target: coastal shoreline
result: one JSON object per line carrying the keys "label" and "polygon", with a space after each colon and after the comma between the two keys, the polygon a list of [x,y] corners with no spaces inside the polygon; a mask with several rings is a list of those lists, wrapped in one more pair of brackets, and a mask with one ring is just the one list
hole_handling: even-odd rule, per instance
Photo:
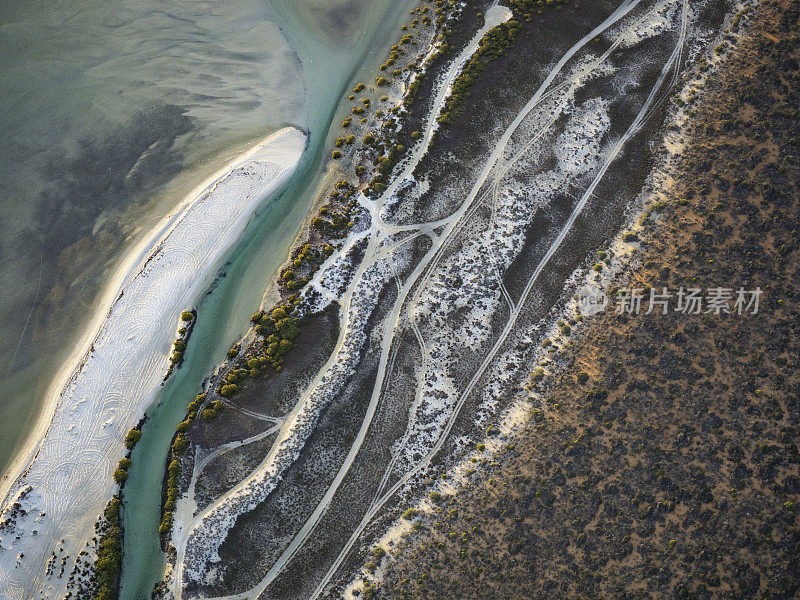
{"label": "coastal shoreline", "polygon": [[[411,161],[415,167],[429,146],[432,137],[437,128],[436,116],[452,88],[452,83],[478,48],[480,42],[488,31],[510,20],[512,16],[511,10],[494,2],[487,11],[483,25],[471,36],[466,46],[454,59],[444,76],[441,86],[434,99],[434,110],[425,129],[424,138],[415,145],[416,159]],[[285,467],[278,450],[281,446],[290,447],[294,444],[304,445],[304,440],[297,442],[294,437],[303,438],[292,429],[298,426],[293,424],[303,422],[320,409],[313,406],[308,407],[306,401],[298,401],[282,429],[270,455],[263,462],[259,469],[268,473],[272,464],[283,465],[275,468],[279,470]],[[193,521],[192,526],[184,530],[184,523],[179,527],[180,533],[174,536],[175,545],[178,549],[177,566],[177,576],[173,582],[178,589],[182,586],[183,568],[183,552],[190,546],[190,542],[205,536],[195,530],[202,529],[205,520],[212,521],[208,514],[205,519]],[[364,194],[368,185],[360,182],[356,201],[366,213],[373,212]],[[311,227],[310,221],[314,214],[312,206],[312,211],[307,218],[303,227],[292,245],[292,249],[296,249],[301,241],[305,239]],[[393,195],[397,185],[414,169],[406,166],[405,175],[394,176],[394,184],[382,196],[387,199]],[[242,348],[247,348],[254,339],[252,327],[240,342]],[[425,56],[430,55],[437,43],[435,37],[421,54]],[[397,101],[400,108],[406,95],[407,87],[404,83]],[[267,306],[266,298],[275,282],[270,282],[261,306],[262,310]],[[327,366],[332,368],[336,361],[336,353],[333,354]],[[225,504],[220,504],[216,509],[225,512],[229,507]],[[313,385],[308,390],[309,398],[313,396]],[[220,371],[215,376],[215,380],[227,371]],[[345,345],[345,338],[341,337],[339,346]],[[260,473],[254,472],[250,478],[257,478]],[[325,272],[327,261],[319,271]],[[370,230],[373,234],[377,225],[373,225]],[[374,209],[375,215],[380,214],[380,209]],[[266,476],[267,481],[278,478]],[[205,540],[212,545],[216,542]],[[366,232],[355,234],[363,236]],[[336,171],[334,166],[330,171]],[[225,519],[232,521],[229,516]]]}
{"label": "coastal shoreline", "polygon": [[259,150],[291,128],[283,128],[271,134],[243,154],[232,159],[192,189],[183,200],[165,215],[150,232],[134,246],[117,266],[114,274],[101,292],[101,298],[96,304],[93,316],[84,328],[85,332],[74,344],[73,348],[52,380],[47,392],[45,401],[36,424],[30,433],[25,443],[17,452],[7,468],[0,483],[0,506],[6,506],[9,491],[24,473],[37,454],[40,445],[50,426],[57,405],[69,381],[80,368],[90,351],[92,343],[96,337],[101,325],[109,315],[111,306],[118,298],[132,274],[139,271],[157,243],[200,197],[205,190]]}
{"label": "coastal shoreline", "polygon": [[[273,133],[244,154],[231,161],[199,185],[129,252],[106,287],[89,324],[50,386],[44,408],[26,443],[12,461],[4,478],[0,492],[5,507],[32,472],[55,426],[60,423],[58,414],[68,411],[63,405],[67,395],[75,396],[77,383],[87,366],[95,357],[95,344],[101,345],[113,322],[113,311],[135,310],[140,307],[124,306],[128,298],[124,294],[143,278],[158,278],[158,261],[164,260],[164,250],[172,251],[173,265],[167,264],[167,271],[185,271],[179,298],[172,298],[172,304],[158,306],[155,312],[172,320],[188,303],[195,301],[220,258],[229,251],[266,197],[280,187],[294,171],[306,146],[307,136],[298,129],[288,127]],[[228,201],[214,203],[216,190],[221,185],[222,194],[239,180],[251,185],[252,194],[238,198],[239,204]],[[159,385],[148,391],[137,384],[131,394],[142,396],[135,407],[134,422],[138,420],[151,403]],[[99,411],[105,408],[106,401],[123,400],[118,392],[82,396],[70,410],[74,411],[91,396]],[[160,348],[150,347],[146,359],[160,384],[166,354],[160,358]],[[208,248],[197,248],[201,260],[192,260],[181,252],[181,242],[191,250],[192,242]],[[43,569],[34,566],[29,571],[33,587],[40,588]],[[122,438],[129,428],[124,423],[113,423],[119,430],[117,445],[122,447]],[[25,549],[26,563],[34,557],[25,545],[25,537],[11,546]],[[4,548],[0,561],[11,565],[10,548]],[[36,545],[42,547],[46,532],[40,531]],[[108,460],[113,451],[98,451],[98,459],[102,456]],[[71,556],[77,555],[86,540],[80,540]],[[208,228],[206,241],[194,232]],[[118,415],[111,408],[111,417],[103,426],[110,425]],[[92,468],[87,474],[98,478],[97,468]],[[125,352],[115,347],[109,349],[111,354]],[[230,214],[224,213],[228,205],[237,210]],[[16,590],[16,584],[8,580],[9,590]],[[235,200],[239,188],[229,190]],[[24,570],[13,568],[19,578]],[[53,536],[63,536],[62,532],[52,531]],[[45,481],[51,472],[41,474]],[[138,381],[140,372],[133,372]],[[214,216],[223,217],[215,223]],[[172,282],[166,281],[167,291]]]}

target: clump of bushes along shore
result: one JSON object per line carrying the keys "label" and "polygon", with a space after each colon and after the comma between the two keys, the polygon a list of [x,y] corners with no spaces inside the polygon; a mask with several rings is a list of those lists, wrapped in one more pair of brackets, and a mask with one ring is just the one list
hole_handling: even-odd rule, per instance
{"label": "clump of bushes along shore", "polygon": [[[166,536],[171,531],[173,515],[179,494],[179,478],[181,473],[180,458],[186,451],[190,445],[186,435],[193,420],[195,420],[206,399],[206,393],[201,393],[196,396],[194,400],[187,405],[187,417],[176,427],[176,435],[170,448],[169,457],[170,461],[167,470],[166,496],[162,512],[162,517],[159,527],[159,534]],[[210,421],[224,408],[221,402],[213,400],[208,408],[204,409],[200,415],[204,421]]]}
{"label": "clump of bushes along shore", "polygon": [[[268,376],[265,370],[267,363],[280,372],[282,365],[283,357],[291,348],[300,331],[297,319],[290,316],[294,307],[291,301],[286,304],[278,306],[268,315],[262,311],[255,313],[251,318],[257,332],[265,337],[264,341],[265,357],[251,357],[245,364],[248,368],[235,368],[228,371],[220,383],[218,393],[224,397],[231,397],[240,390],[240,385],[247,377]],[[217,400],[211,401],[206,408],[202,410],[207,398],[206,393],[200,393],[188,404],[186,417],[177,427],[175,436],[168,457],[169,462],[167,470],[166,495],[162,511],[162,517],[159,527],[159,532],[163,537],[170,534],[173,523],[173,515],[179,495],[179,480],[181,473],[180,457],[189,449],[189,442],[186,435],[192,423],[199,416],[205,422],[213,421],[224,408],[223,403]],[[240,344],[234,344],[227,356],[232,359],[239,355]],[[297,301],[296,294],[291,300]]]}
{"label": "clump of bushes along shore", "polygon": [[[410,22],[401,26],[401,31],[405,32],[397,43],[390,48],[389,55],[385,62],[379,66],[379,70],[385,73],[391,71],[392,77],[400,77],[404,71],[411,71],[418,70],[418,59],[413,59],[403,68],[392,68],[405,52],[404,47],[409,46],[416,46],[415,34],[408,30],[418,30],[423,26],[428,26],[432,24],[431,13],[436,15],[436,28],[446,21],[446,11],[456,9],[457,3],[453,0],[434,0],[435,9],[431,11],[431,6],[424,6],[412,9],[409,14],[413,17]],[[343,155],[339,148],[354,143],[354,135],[346,138],[338,137],[334,145],[336,149],[332,151],[332,159],[340,159]],[[370,107],[371,101],[367,98],[362,99],[363,107],[353,106],[352,113],[360,116]],[[392,79],[380,74],[375,79],[375,87],[383,87],[392,83]],[[359,82],[353,89],[353,93],[347,97],[351,100],[355,99],[355,95],[367,87],[363,82]],[[351,126],[351,119],[349,115],[342,124],[343,129]],[[375,181],[376,187],[369,190],[380,193],[382,182]],[[374,115],[379,118],[384,116],[384,110],[377,110]],[[419,84],[418,79],[411,84],[415,92]],[[389,96],[381,96],[381,102],[386,102]],[[396,112],[397,106],[387,112]],[[394,123],[391,119],[383,125]],[[362,124],[367,119],[361,119]],[[391,162],[392,167],[396,159]],[[356,175],[360,174],[357,169]],[[364,168],[360,167],[362,173]]]}
{"label": "clump of bushes along shore", "polygon": [[[235,368],[230,370],[221,381],[218,392],[222,397],[231,397],[240,390],[240,385],[247,377],[268,376],[265,370],[267,363],[280,372],[282,367],[283,357],[291,348],[300,331],[298,319],[291,317],[294,305],[299,299],[294,294],[286,304],[279,305],[268,315],[260,310],[251,317],[251,322],[256,325],[256,331],[264,338],[265,357],[251,357],[245,364],[248,368]],[[176,434],[168,455],[166,491],[159,531],[162,536],[167,536],[171,531],[173,523],[173,515],[179,495],[179,480],[181,473],[180,457],[189,449],[189,442],[186,435],[192,423],[198,416],[205,422],[213,421],[224,408],[222,401],[214,400],[203,410],[207,397],[205,393],[200,393],[187,406],[187,417],[176,427]],[[240,351],[240,344],[233,345],[228,354],[229,360],[237,357]]]}
{"label": "clump of bushes along shore", "polygon": [[196,311],[183,310],[180,317],[181,325],[178,330],[178,336],[173,345],[173,350],[170,359],[170,365],[164,378],[164,382],[169,378],[175,368],[179,368],[183,361],[183,357],[196,320]]}
{"label": "clump of bushes along shore", "polygon": [[95,529],[99,539],[96,559],[94,565],[94,571],[91,581],[94,592],[93,600],[116,600],[118,596],[119,578],[121,571],[122,555],[121,494],[122,488],[128,476],[128,469],[131,465],[130,454],[142,435],[138,427],[130,430],[123,439],[129,455],[120,460],[118,468],[113,473],[114,480],[120,485],[119,494],[114,496],[108,503],[104,511],[102,519],[95,524]]}
{"label": "clump of bushes along shore", "polygon": [[116,600],[118,596],[119,578],[121,572],[122,552],[121,503],[119,496],[114,496],[107,505],[104,511],[103,520],[96,525],[96,530],[100,537],[94,569],[94,580],[96,587],[95,600]]}
{"label": "clump of bushes along shore", "polygon": [[[263,355],[259,352],[240,358],[241,343],[233,344],[227,354],[228,359],[236,362],[219,380],[216,392],[224,398],[231,398],[237,394],[248,377],[269,379],[270,374],[268,367],[280,372],[283,365],[283,358],[293,346],[300,331],[300,320],[292,315],[300,297],[294,292],[282,303],[273,308],[271,312],[258,311],[252,315],[251,320],[256,332],[263,340]],[[279,284],[284,292],[295,291],[305,286],[320,266],[335,251],[331,244],[325,242],[316,244],[308,243],[296,250],[291,259],[291,263],[280,271]],[[354,225],[352,220],[356,204],[351,199],[355,192],[355,186],[343,179],[337,183],[331,195],[331,200],[343,199],[349,201],[344,211],[332,211],[329,205],[323,207],[312,223],[312,229],[318,230],[326,237],[342,237],[345,231]],[[193,419],[205,399],[202,393],[189,407],[189,417],[179,427],[173,454],[180,454],[184,432],[188,429],[188,422]],[[221,402],[215,401],[199,415],[203,421],[211,421],[223,407]],[[177,490],[177,475],[173,479]]]}
{"label": "clump of bushes along shore", "polygon": [[470,89],[478,77],[484,72],[492,61],[506,53],[521,30],[521,26],[517,20],[510,20],[489,30],[480,41],[477,49],[453,84],[451,93],[437,119],[440,124],[447,124],[452,122],[462,114],[464,102],[470,93]]}

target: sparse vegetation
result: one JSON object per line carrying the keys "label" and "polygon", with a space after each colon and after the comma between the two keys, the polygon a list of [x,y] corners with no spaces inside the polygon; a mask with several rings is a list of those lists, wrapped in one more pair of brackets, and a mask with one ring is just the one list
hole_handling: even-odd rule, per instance
{"label": "sparse vegetation", "polygon": [[183,311],[180,316],[180,322],[186,324],[178,329],[178,337],[173,344],[173,348],[169,360],[170,364],[164,378],[165,382],[170,376],[175,368],[179,368],[183,362],[184,358],[184,353],[187,347],[187,344],[192,333],[196,319],[196,311],[193,310],[189,311]]}
{"label": "sparse vegetation", "polygon": [[[795,81],[800,39],[792,32],[798,13],[786,2],[761,5],[772,17],[749,42],[726,53],[731,66],[709,88],[709,97],[698,101],[688,143],[672,176],[678,184],[667,192],[680,200],[662,205],[660,219],[642,222],[640,264],[620,285],[658,289],[708,281],[768,289],[758,317],[655,314],[632,319],[606,311],[570,333],[575,347],[562,374],[543,375],[529,426],[506,456],[472,476],[481,484],[459,490],[457,505],[434,501],[433,526],[416,533],[387,567],[379,585],[364,584],[382,598],[401,598],[794,598],[800,591],[797,514],[799,453],[794,433],[798,426],[798,270],[799,128],[788,80]],[[536,7],[536,3],[514,2],[514,6]]]}
{"label": "sparse vegetation", "polygon": [[107,505],[103,514],[103,518],[95,528],[99,538],[97,553],[97,558],[94,564],[93,586],[96,590],[94,600],[114,600],[118,597],[119,577],[121,572],[122,554],[121,503],[120,499],[115,496]]}
{"label": "sparse vegetation", "polygon": [[124,442],[127,449],[132,450],[141,437],[141,431],[137,428],[132,429],[126,434]]}
{"label": "sparse vegetation", "polygon": [[463,109],[463,104],[474,82],[488,67],[490,63],[507,52],[521,30],[520,24],[515,19],[491,28],[480,41],[478,48],[454,82],[452,86],[452,90],[437,120],[442,124],[448,124],[454,122],[460,115]]}

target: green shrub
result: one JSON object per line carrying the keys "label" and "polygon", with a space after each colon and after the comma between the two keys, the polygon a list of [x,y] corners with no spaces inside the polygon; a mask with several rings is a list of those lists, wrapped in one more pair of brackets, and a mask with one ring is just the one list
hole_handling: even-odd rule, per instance
{"label": "green shrub", "polygon": [[182,433],[179,433],[176,438],[172,445],[172,450],[174,454],[179,455],[183,454],[188,448],[189,444],[185,437],[184,437]]}
{"label": "green shrub", "polygon": [[127,480],[128,474],[127,470],[122,468],[118,468],[114,471],[113,476],[114,480],[119,484],[123,483]]}
{"label": "green shrub", "polygon": [[166,535],[171,531],[172,525],[172,511],[166,511],[159,526],[159,531],[162,535]]}
{"label": "green shrub", "polygon": [[115,496],[107,505],[104,511],[104,522],[98,545],[97,555],[94,566],[93,584],[96,590],[93,600],[116,600],[119,574],[121,570],[122,552],[122,537],[120,512],[121,504],[119,498]]}
{"label": "green shrub", "polygon": [[137,429],[131,429],[126,435],[125,440],[124,440],[126,448],[130,450],[133,449],[136,444],[139,440],[141,436],[141,431]]}
{"label": "green shrub", "polygon": [[299,327],[297,327],[295,319],[286,318],[276,322],[276,328],[278,332],[283,340],[294,340],[299,335],[300,331]]}
{"label": "green shrub", "polygon": [[230,397],[234,395],[239,391],[239,387],[234,384],[227,384],[222,386],[220,390],[220,394],[224,397]]}
{"label": "green shrub", "polygon": [[461,114],[464,100],[469,96],[470,89],[479,76],[488,68],[489,64],[508,50],[521,29],[521,25],[515,20],[511,20],[496,26],[487,32],[480,41],[477,49],[453,83],[451,93],[445,103],[437,120],[443,124],[450,123]]}
{"label": "green shrub", "polygon": [[181,320],[184,321],[192,321],[194,317],[193,313],[190,311],[183,311],[181,314]]}

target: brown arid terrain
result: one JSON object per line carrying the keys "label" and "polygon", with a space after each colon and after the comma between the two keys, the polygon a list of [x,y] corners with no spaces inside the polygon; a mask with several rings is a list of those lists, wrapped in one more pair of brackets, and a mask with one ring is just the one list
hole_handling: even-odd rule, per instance
{"label": "brown arid terrain", "polygon": [[572,330],[572,366],[535,384],[534,396],[544,399],[520,437],[491,463],[479,459],[469,484],[451,496],[433,494],[435,514],[421,515],[413,533],[390,556],[381,554],[381,576],[356,591],[360,597],[470,599],[509,598],[797,598],[800,593],[800,454],[798,447],[800,408],[798,288],[800,284],[800,251],[798,238],[800,183],[800,1],[770,0],[753,9],[738,43],[716,49],[725,59],[695,103],[686,145],[675,166],[672,188],[660,192],[671,199],[642,221],[637,267],[620,278],[619,288],[663,289],[726,287],[762,290],[758,314],[684,314],[679,312],[618,315],[613,305]]}

